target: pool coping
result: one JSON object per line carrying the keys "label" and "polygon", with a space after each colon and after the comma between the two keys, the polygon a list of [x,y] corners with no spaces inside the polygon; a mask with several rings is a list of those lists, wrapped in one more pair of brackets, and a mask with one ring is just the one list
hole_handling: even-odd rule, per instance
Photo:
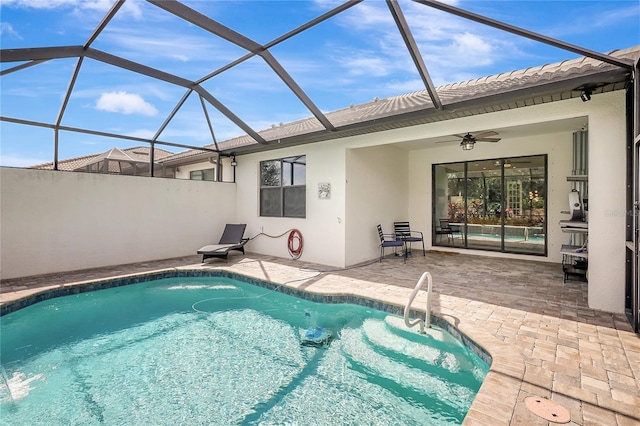
{"label": "pool coping", "polygon": [[[233,271],[223,267],[210,268],[200,264],[182,267],[163,269],[141,273],[128,274],[93,280],[88,280],[23,290],[12,293],[4,293],[0,302],[0,317],[39,302],[59,297],[141,283],[164,278],[197,277],[222,277],[231,278],[312,301],[324,303],[351,303],[402,316],[405,303],[412,289],[369,282],[361,283],[350,282],[349,291],[345,291],[344,282],[337,288],[336,283],[318,282],[315,273],[310,277],[280,282],[254,276],[250,273]],[[485,425],[508,424],[514,412],[525,371],[525,365],[520,354],[491,334],[474,326],[460,317],[459,312],[444,307],[436,302],[432,307],[432,323],[445,329],[489,365],[489,370],[462,424],[467,425]],[[411,316],[424,315],[426,311],[426,292],[420,291],[412,304]],[[497,413],[496,417],[487,416],[487,406]],[[425,307],[425,309],[415,309],[416,305]]]}

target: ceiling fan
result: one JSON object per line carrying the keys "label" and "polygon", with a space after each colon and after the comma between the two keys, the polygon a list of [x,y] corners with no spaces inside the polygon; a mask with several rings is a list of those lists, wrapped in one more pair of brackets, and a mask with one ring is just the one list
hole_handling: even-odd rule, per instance
{"label": "ceiling fan", "polygon": [[[494,131],[484,131],[486,132],[481,132],[474,135],[469,132],[463,135],[461,134],[457,134],[451,135],[461,140],[460,145],[463,150],[472,150],[476,142],[497,142],[502,139],[491,136],[498,136],[498,133]],[[441,141],[435,143],[442,143],[451,142],[453,141]]]}

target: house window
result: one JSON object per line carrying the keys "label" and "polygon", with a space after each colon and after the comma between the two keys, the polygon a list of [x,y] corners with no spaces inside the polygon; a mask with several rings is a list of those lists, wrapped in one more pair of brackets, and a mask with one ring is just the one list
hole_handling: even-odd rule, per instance
{"label": "house window", "polygon": [[[433,165],[433,245],[516,253],[543,255],[547,252],[546,224],[547,164],[547,155],[539,155],[513,158],[505,158]],[[441,223],[447,223],[453,231],[453,236],[441,231]]]}
{"label": "house window", "polygon": [[215,170],[216,169],[213,168],[209,169],[191,171],[190,174],[190,178],[191,180],[195,180],[214,181],[215,174]]}
{"label": "house window", "polygon": [[264,161],[260,162],[260,216],[279,217],[291,217],[302,218],[306,217],[306,156],[295,156],[281,159]]}

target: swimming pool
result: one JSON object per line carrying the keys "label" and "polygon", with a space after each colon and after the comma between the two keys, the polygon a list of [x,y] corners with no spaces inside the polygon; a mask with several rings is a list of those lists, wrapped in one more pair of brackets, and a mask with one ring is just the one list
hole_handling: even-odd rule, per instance
{"label": "swimming pool", "polygon": [[[544,244],[544,237],[539,235],[534,235],[526,237],[522,236],[512,235],[504,235],[505,242],[521,242],[533,244]],[[467,236],[468,239],[473,240],[500,241],[502,236],[499,234],[487,234],[469,233]]]}
{"label": "swimming pool", "polygon": [[[488,370],[486,362],[437,326],[424,337],[402,328],[400,318],[378,310],[352,304],[316,303],[225,277],[175,277],[46,300],[2,316],[0,355],[7,386],[0,385],[1,417],[6,424],[306,424],[422,424],[445,425],[461,423]],[[306,330],[316,326],[330,330],[334,338],[324,346],[301,345]]]}

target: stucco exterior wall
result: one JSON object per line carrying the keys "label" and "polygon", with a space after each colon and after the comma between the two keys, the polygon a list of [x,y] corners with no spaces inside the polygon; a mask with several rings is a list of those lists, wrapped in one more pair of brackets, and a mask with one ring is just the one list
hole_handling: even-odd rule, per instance
{"label": "stucco exterior wall", "polygon": [[346,214],[347,220],[345,250],[345,265],[352,265],[364,262],[379,256],[379,240],[376,225],[381,224],[384,233],[393,233],[393,221],[408,221],[408,195],[406,190],[408,182],[407,152],[393,146],[384,145],[368,148],[347,149],[347,169]]}
{"label": "stucco exterior wall", "polygon": [[[302,258],[308,261],[334,266],[343,266],[345,257],[345,159],[345,150],[335,141],[265,152],[240,157],[236,168],[238,221],[247,223],[247,235],[255,238],[247,244],[247,250],[258,253],[284,257],[289,257],[287,249],[287,234],[276,239],[268,236],[277,236],[296,228],[303,234],[304,244]],[[259,161],[285,158],[293,155],[306,155],[306,219],[291,218],[259,217]],[[326,199],[318,199],[318,183],[331,183],[331,197]]]}
{"label": "stucco exterior wall", "polygon": [[[495,144],[479,143],[474,150],[463,152],[457,144],[421,148],[419,142],[427,138],[470,131],[536,124],[565,119],[582,118],[589,128],[590,172],[589,192],[590,220],[589,290],[591,307],[621,313],[624,308],[624,214],[616,215],[605,211],[624,211],[625,166],[623,92],[594,95],[589,103],[575,99],[360,136],[239,157],[238,176],[238,218],[250,224],[251,232],[281,233],[293,227],[300,229],[305,237],[303,259],[333,266],[348,266],[375,258],[379,254],[374,225],[380,223],[389,231],[394,220],[410,219],[413,228],[424,232],[429,248],[431,244],[431,165],[435,163],[544,154],[548,154],[548,256],[530,256],[481,251],[464,251],[480,255],[561,262],[560,246],[569,242],[570,235],[561,232],[558,222],[569,217],[561,212],[568,210],[568,194],[572,187],[566,178],[572,170],[572,134],[574,130],[554,131],[552,126],[541,125],[537,134],[520,137],[516,134]],[[258,211],[258,161],[302,154],[307,154],[307,219],[260,218]],[[257,252],[287,257],[286,243],[255,239],[249,247]],[[318,182],[331,182],[332,195],[330,200],[317,200],[317,186]],[[411,147],[393,146],[411,141]]]}
{"label": "stucco exterior wall", "polygon": [[[625,258],[625,210],[626,166],[624,92],[613,92],[594,96],[589,103],[576,99],[439,123],[424,129],[432,134],[460,133],[460,129],[490,129],[508,125],[523,125],[573,117],[585,117],[589,132],[589,273],[588,291],[590,307],[613,312],[624,312]],[[409,208],[412,226],[430,229],[431,217],[430,197],[424,197],[431,192],[431,164],[444,162],[539,154],[549,154],[548,237],[548,257],[544,258],[503,254],[479,251],[466,251],[474,254],[498,257],[519,257],[561,262],[560,246],[569,242],[570,234],[562,233],[557,224],[559,220],[568,219],[567,215],[559,212],[568,210],[568,196],[571,186],[566,180],[566,176],[571,174],[572,162],[572,132],[562,133],[545,133],[543,128],[537,135],[530,137],[504,139],[497,144],[477,144],[474,150],[464,152],[457,146],[412,151],[409,157]]]}
{"label": "stucco exterior wall", "polygon": [[606,96],[592,96],[593,109],[589,113],[589,278],[588,299],[590,307],[615,312],[624,312],[625,290],[625,235],[627,214],[626,209],[626,151],[624,117],[624,103],[621,99],[621,93],[617,92]]}
{"label": "stucco exterior wall", "polygon": [[235,184],[167,179],[7,168],[0,168],[0,274],[3,279],[182,256],[194,254],[201,246],[218,242],[225,223],[234,222],[236,215]]}
{"label": "stucco exterior wall", "polygon": [[[593,95],[590,103],[574,99],[330,141],[272,150],[238,157],[235,172],[237,185],[218,183],[10,169],[2,169],[2,274],[3,278],[192,254],[200,246],[217,241],[225,222],[247,223],[248,251],[287,258],[287,232],[294,228],[300,230],[304,238],[303,260],[336,267],[348,266],[377,258],[379,251],[375,226],[379,223],[389,233],[394,220],[410,220],[413,229],[424,231],[427,247],[431,247],[432,184],[431,167],[434,163],[548,154],[549,191],[548,196],[548,257],[530,256],[481,251],[464,251],[471,254],[541,260],[561,262],[560,246],[568,242],[569,234],[562,233],[557,222],[568,217],[559,212],[568,209],[568,194],[572,186],[566,179],[572,168],[572,130],[554,131],[550,123],[558,120],[580,118],[589,127],[589,303],[592,308],[615,312],[624,311],[626,186],[624,92]],[[259,161],[306,154],[307,217],[303,219],[259,217]],[[423,146],[424,139],[479,130],[513,128],[538,124],[537,133],[528,135],[512,134],[496,144],[479,142],[472,151],[464,151],[456,144]],[[331,184],[331,196],[327,200],[318,198],[318,183]]]}

